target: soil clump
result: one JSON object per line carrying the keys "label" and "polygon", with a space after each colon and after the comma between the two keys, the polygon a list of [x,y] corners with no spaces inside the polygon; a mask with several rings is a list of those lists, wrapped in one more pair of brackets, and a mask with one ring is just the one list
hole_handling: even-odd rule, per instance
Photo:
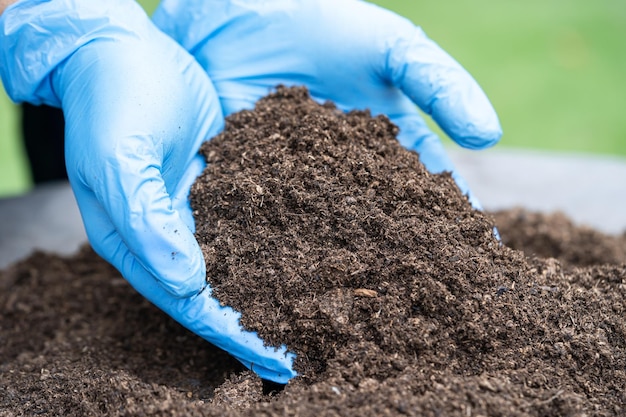
{"label": "soil clump", "polygon": [[[341,113],[331,104],[315,104],[304,88],[279,88],[251,109],[228,117],[225,131],[201,148],[209,164],[191,191],[198,238],[206,258],[208,278],[218,298],[242,312],[242,323],[273,345],[287,344],[298,356],[295,366],[301,375],[276,394],[264,395],[262,382],[227,355],[182,328],[135,293],[115,271],[87,248],[69,259],[38,253],[0,273],[0,416],[34,415],[97,416],[407,416],[618,416],[626,414],[626,265],[620,247],[624,240],[523,211],[499,212],[493,216],[473,210],[448,175],[433,175],[424,170],[417,154],[402,149],[395,139],[396,129],[384,116],[372,117],[366,112]],[[493,224],[498,225],[504,245],[492,237]],[[596,248],[616,248],[613,252],[589,250],[589,235]]]}

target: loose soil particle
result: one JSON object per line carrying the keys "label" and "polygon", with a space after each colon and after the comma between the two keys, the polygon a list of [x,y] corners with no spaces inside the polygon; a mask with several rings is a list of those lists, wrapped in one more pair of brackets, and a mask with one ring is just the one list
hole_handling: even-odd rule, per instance
{"label": "loose soil particle", "polygon": [[182,328],[135,293],[117,273],[87,248],[69,259],[38,253],[0,273],[0,415],[131,416],[617,416],[626,415],[626,266],[623,255],[624,240],[575,226],[571,222],[520,211],[495,213],[504,246],[492,238],[493,217],[473,210],[448,176],[426,173],[416,154],[402,149],[394,138],[397,129],[384,117],[371,118],[367,112],[340,113],[331,104],[317,105],[302,88],[281,88],[258,103],[255,109],[230,116],[225,131],[202,148],[210,164],[191,190],[198,237],[206,257],[208,278],[220,300],[241,310],[243,326],[258,331],[271,345],[286,343],[299,356],[295,366],[301,374],[281,392],[264,396],[262,382],[227,355]]}

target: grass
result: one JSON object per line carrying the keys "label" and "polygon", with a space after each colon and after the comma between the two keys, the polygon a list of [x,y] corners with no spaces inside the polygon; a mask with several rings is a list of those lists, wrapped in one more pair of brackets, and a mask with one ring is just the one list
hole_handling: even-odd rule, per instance
{"label": "grass", "polygon": [[6,95],[0,94],[0,197],[17,194],[27,191],[31,185],[26,158],[21,143],[18,139],[17,113],[17,109],[10,101]]}
{"label": "grass", "polygon": [[469,70],[484,88],[498,112],[505,133],[501,145],[533,148],[626,155],[626,119],[622,115],[626,105],[626,9],[621,0],[602,0],[595,2],[580,0],[533,0],[522,2],[477,0],[473,1],[451,0],[442,5],[432,2],[420,2],[419,9],[410,2],[394,0],[380,3],[410,18]]}
{"label": "grass", "polygon": [[[626,8],[621,0],[530,0],[525,2],[476,0],[449,0],[445,2],[409,2],[405,0],[380,0],[375,2],[407,17],[425,29],[426,33],[466,67],[484,88],[498,112],[504,131],[501,147],[518,147],[626,156],[626,85]],[[5,97],[0,96],[0,196],[21,193],[30,187],[21,145],[17,139],[16,110]],[[153,0],[144,0],[143,4],[150,12],[158,3]]]}

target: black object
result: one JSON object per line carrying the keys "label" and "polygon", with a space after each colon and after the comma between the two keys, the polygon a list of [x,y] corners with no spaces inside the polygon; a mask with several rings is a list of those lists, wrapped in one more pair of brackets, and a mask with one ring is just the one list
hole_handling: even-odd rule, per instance
{"label": "black object", "polygon": [[50,181],[67,180],[67,175],[64,154],[64,132],[65,124],[62,110],[48,106],[36,106],[25,103],[22,106],[22,115],[21,124],[26,152],[29,159],[33,182],[37,184]]}
{"label": "black object", "polygon": [[262,379],[262,392],[264,396],[274,396],[278,394],[283,391],[286,385],[287,384],[282,384],[271,381],[266,379]]}

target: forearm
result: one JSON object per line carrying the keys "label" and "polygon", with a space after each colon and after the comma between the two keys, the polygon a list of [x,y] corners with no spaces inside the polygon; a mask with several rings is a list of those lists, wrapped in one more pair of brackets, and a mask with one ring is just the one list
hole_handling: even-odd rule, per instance
{"label": "forearm", "polygon": [[9,5],[14,3],[18,1],[19,0],[0,0],[0,16]]}

